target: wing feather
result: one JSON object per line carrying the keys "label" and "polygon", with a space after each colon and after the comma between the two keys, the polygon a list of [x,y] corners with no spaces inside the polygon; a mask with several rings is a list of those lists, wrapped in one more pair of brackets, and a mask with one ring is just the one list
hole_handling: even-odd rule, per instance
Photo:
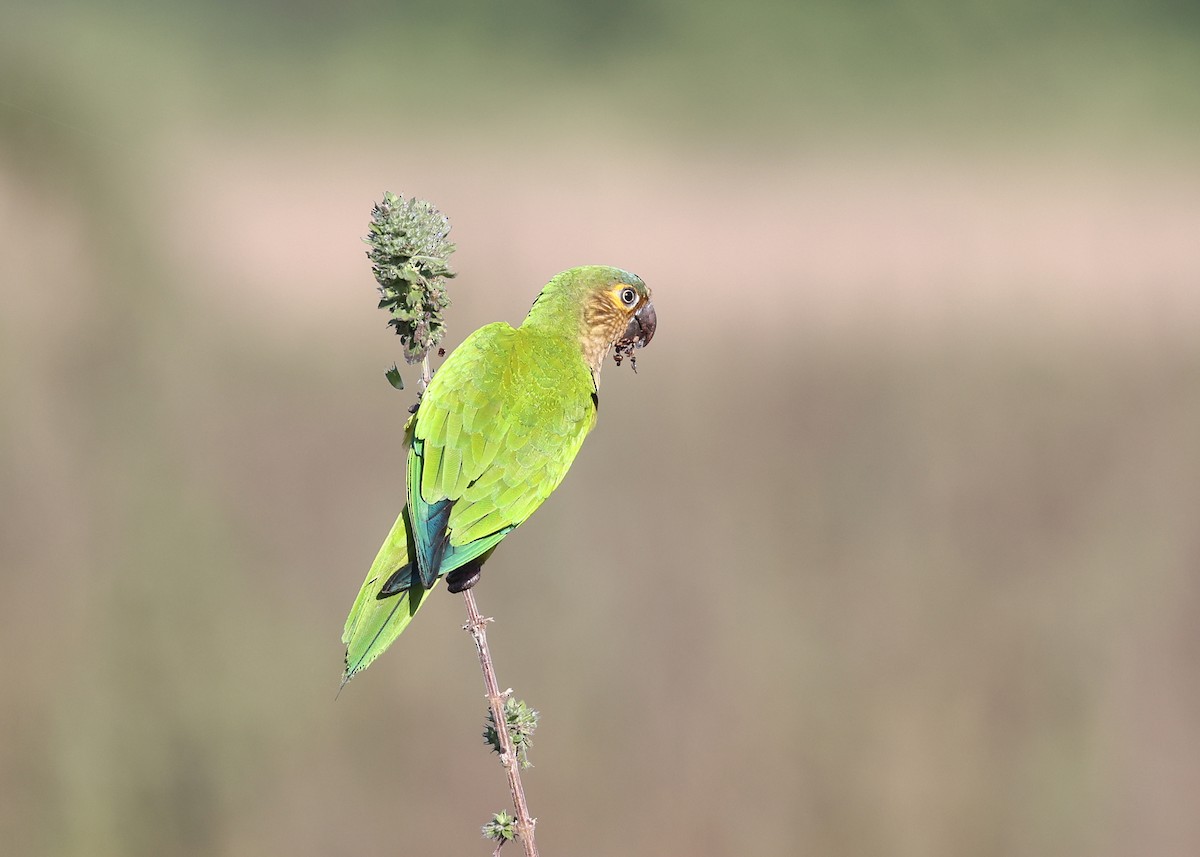
{"label": "wing feather", "polygon": [[[480,329],[460,345],[435,375],[416,415],[409,458],[410,502],[420,580],[434,579],[491,550],[505,535],[528,518],[560,483],[594,421],[591,377],[575,343],[564,337],[553,338],[497,323]],[[450,503],[448,521],[441,532],[435,532],[441,517],[435,509],[444,501]],[[439,550],[439,538],[447,538],[434,575],[421,565],[433,561]]]}

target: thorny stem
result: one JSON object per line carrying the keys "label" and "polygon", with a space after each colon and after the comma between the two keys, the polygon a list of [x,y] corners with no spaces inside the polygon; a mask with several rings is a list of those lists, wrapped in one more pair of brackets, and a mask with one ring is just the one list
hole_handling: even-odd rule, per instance
{"label": "thorny stem", "polygon": [[510,691],[500,692],[486,638],[486,623],[492,621],[480,615],[471,588],[463,591],[469,620],[463,628],[470,632],[475,642],[483,674],[486,693],[501,746],[500,759],[507,772],[511,792],[516,812],[518,835],[522,843],[526,857],[539,857],[534,837],[535,820],[530,815],[520,775],[520,767],[513,745],[504,711],[504,700]]}
{"label": "thorny stem", "polygon": [[422,360],[422,365],[421,380],[422,384],[421,389],[421,393],[423,393],[430,383],[432,374],[428,354],[427,352]]}

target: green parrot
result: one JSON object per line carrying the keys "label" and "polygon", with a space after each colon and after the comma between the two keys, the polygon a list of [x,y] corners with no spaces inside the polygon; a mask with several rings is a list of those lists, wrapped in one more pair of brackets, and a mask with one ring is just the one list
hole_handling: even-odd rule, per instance
{"label": "green parrot", "polygon": [[639,277],[611,266],[574,267],[554,277],[542,290],[519,329],[499,321],[476,330],[447,359],[431,381],[405,431],[407,446],[407,502],[376,556],[346,621],[342,639],[347,648],[343,685],[377,658],[404,630],[440,577],[446,576],[449,592],[461,592],[478,582],[482,566],[501,541],[535,511],[560,484],[596,420],[601,366],[611,349],[617,362],[651,340],[657,323],[650,291]]}

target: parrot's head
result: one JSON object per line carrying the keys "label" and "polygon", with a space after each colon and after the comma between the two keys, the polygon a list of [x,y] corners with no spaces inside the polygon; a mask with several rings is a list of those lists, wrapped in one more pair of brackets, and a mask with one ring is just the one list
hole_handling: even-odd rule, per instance
{"label": "parrot's head", "polygon": [[633,356],[634,350],[645,346],[652,340],[656,327],[656,315],[650,291],[639,277],[621,269],[599,266],[586,269],[589,286],[585,293],[583,319],[585,347],[585,356],[592,368],[593,376],[598,376],[604,356],[612,349],[616,364],[620,365],[623,358],[628,356],[636,372],[636,362]]}
{"label": "parrot's head", "polygon": [[579,325],[579,340],[584,359],[597,381],[605,355],[615,350],[614,357],[619,366],[622,358],[651,342],[656,326],[656,316],[649,289],[639,277],[621,269],[605,266],[587,266],[567,270],[556,277],[544,288],[524,324],[550,329],[562,323]]}

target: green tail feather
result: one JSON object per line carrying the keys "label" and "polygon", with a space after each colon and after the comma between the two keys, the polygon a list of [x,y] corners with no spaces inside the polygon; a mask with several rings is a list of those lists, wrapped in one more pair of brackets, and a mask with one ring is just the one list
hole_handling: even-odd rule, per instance
{"label": "green tail feather", "polygon": [[342,682],[342,687],[356,674],[372,663],[401,633],[415,615],[432,588],[423,588],[416,579],[412,588],[381,600],[375,597],[386,581],[398,570],[410,562],[411,541],[406,507],[400,514],[379,551],[348,616],[342,638],[346,648],[345,670]]}

